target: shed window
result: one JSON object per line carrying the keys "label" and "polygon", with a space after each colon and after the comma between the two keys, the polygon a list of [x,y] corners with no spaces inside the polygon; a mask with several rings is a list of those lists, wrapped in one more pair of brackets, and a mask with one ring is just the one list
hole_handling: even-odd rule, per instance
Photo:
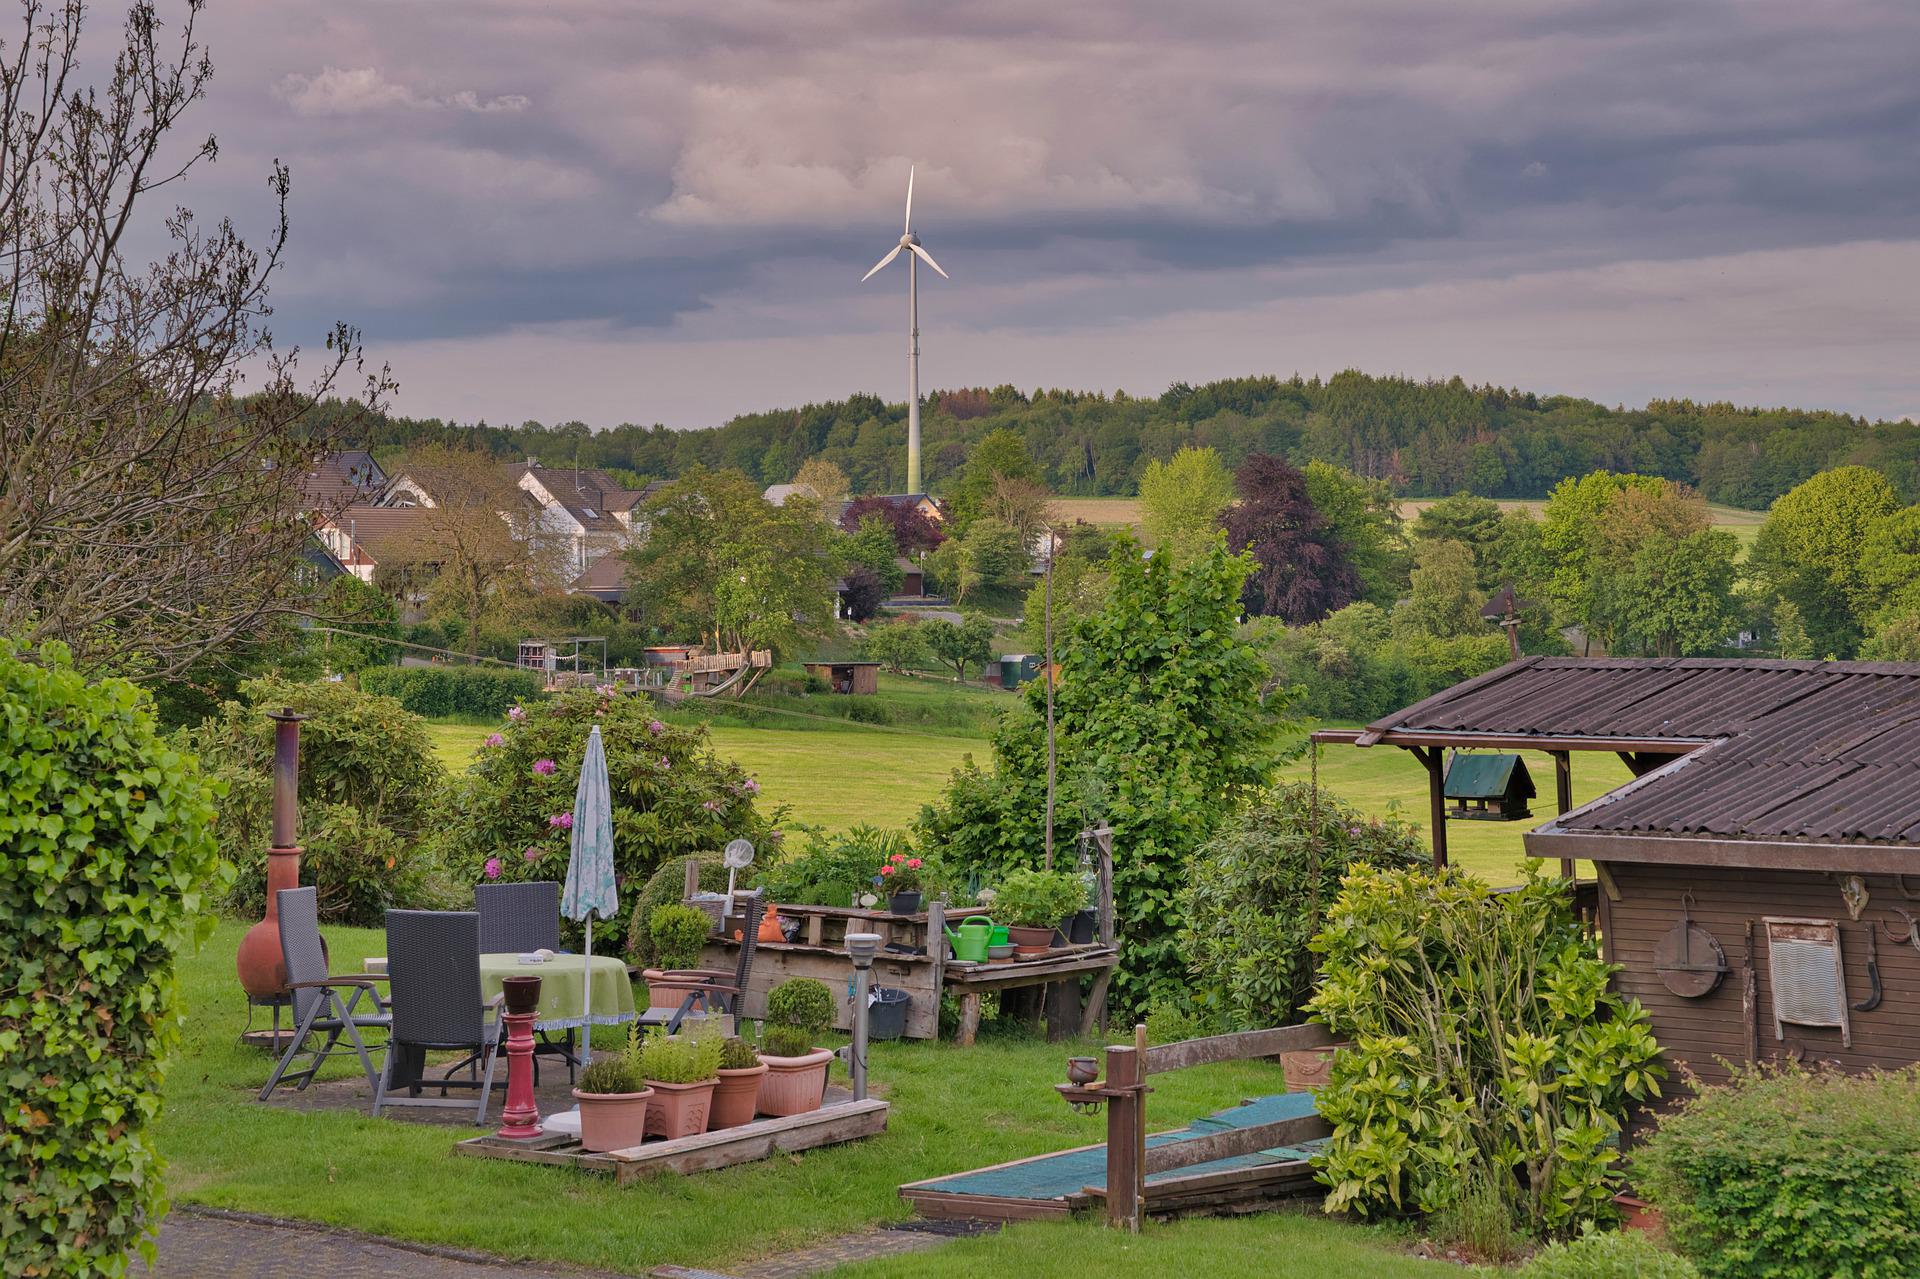
{"label": "shed window", "polygon": [[1786,1024],[1840,1029],[1845,1047],[1852,1047],[1838,923],[1832,920],[1768,918],[1763,921],[1767,933],[1770,977],[1777,1039],[1783,1039]]}

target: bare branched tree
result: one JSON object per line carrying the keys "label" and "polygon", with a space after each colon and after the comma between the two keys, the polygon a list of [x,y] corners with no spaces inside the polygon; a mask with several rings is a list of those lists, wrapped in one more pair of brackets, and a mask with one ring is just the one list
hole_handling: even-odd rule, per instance
{"label": "bare branched tree", "polygon": [[[106,82],[82,83],[79,61],[84,5],[23,0],[21,35],[0,45],[0,628],[30,646],[64,640],[82,665],[148,678],[172,677],[209,651],[249,638],[300,603],[294,573],[310,529],[300,480],[330,443],[328,432],[305,423],[308,408],[362,370],[358,333],[342,324],[327,335],[324,367],[306,387],[295,384],[297,349],[276,350],[269,328],[268,286],[287,242],[288,171],[276,162],[268,181],[278,216],[263,246],[249,246],[226,218],[209,227],[178,205],[153,214],[154,195],[217,156],[211,135],[184,153],[170,137],[206,89],[213,67],[194,27],[204,0],[182,0],[170,26],[149,2],[132,5]],[[164,247],[150,263],[135,257],[134,243],[164,235]],[[384,370],[368,378],[363,402],[370,406],[388,385]]]}

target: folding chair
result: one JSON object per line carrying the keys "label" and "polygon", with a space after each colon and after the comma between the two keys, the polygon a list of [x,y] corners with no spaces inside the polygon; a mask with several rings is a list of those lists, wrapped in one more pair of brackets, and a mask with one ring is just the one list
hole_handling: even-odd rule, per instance
{"label": "folding chair", "polygon": [[[374,975],[332,976],[327,973],[328,962],[317,924],[317,890],[313,887],[279,890],[277,897],[279,935],[292,998],[295,1023],[292,1039],[258,1096],[266,1101],[280,1083],[298,1080],[297,1090],[304,1090],[344,1034],[355,1049],[369,1084],[378,1089],[378,1082],[361,1029],[391,1029],[391,1016],[374,983],[380,979]],[[313,1058],[303,1069],[289,1073],[289,1066],[304,1053]],[[322,1032],[326,1037],[317,1049],[308,1047],[309,1037]],[[360,1000],[371,994],[375,1010],[359,1011]]]}
{"label": "folding chair", "polygon": [[[484,1125],[502,1027],[498,1014],[504,996],[484,1004],[480,994],[478,913],[388,910],[386,924],[392,1022],[386,1066],[378,1081],[373,1112],[377,1116],[385,1105],[461,1107],[469,1103],[446,1096],[449,1088],[477,1087],[479,1094],[476,1122]],[[470,1055],[438,1078],[425,1078],[425,1053],[435,1050],[470,1050]],[[474,1078],[463,1080],[451,1076],[471,1064]],[[427,1088],[439,1090],[438,1098],[420,1095]]]}
{"label": "folding chair", "polygon": [[709,1014],[719,1012],[738,1017],[743,993],[746,989],[757,946],[757,933],[763,909],[764,891],[754,890],[735,894],[746,901],[745,921],[736,969],[732,972],[708,969],[676,970],[663,973],[661,981],[653,985],[683,988],[686,993],[676,1009],[654,1008],[643,1011],[636,1020],[643,1026],[665,1026],[669,1034],[676,1033],[686,1016],[697,1007]]}
{"label": "folding chair", "polygon": [[[484,884],[475,887],[475,904],[479,919],[479,949],[481,954],[508,953],[530,953],[541,949],[558,950],[560,942],[559,904],[561,885],[553,880],[520,883]],[[552,1031],[539,1031],[533,1060],[534,1080],[538,1085],[540,1057],[557,1057],[566,1063],[570,1083],[579,1062],[575,1053],[574,1032],[566,1031],[557,1039]]]}

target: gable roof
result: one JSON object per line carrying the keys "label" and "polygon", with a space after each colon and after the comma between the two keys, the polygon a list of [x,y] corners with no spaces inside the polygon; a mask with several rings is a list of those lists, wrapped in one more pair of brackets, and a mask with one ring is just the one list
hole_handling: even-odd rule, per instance
{"label": "gable roof", "polygon": [[534,460],[506,465],[507,474],[516,485],[530,474],[582,528],[589,532],[622,532],[626,527],[615,517],[617,512],[626,511],[643,499],[648,490],[627,489],[602,470],[595,468],[547,467]]}
{"label": "gable roof", "polygon": [[570,593],[591,595],[609,602],[618,601],[626,591],[629,562],[622,553],[610,552],[596,559],[569,584]]}
{"label": "gable roof", "polygon": [[378,560],[383,547],[389,547],[399,540],[416,534],[426,520],[432,517],[431,509],[418,507],[382,507],[365,504],[353,504],[338,510],[321,521],[321,527],[330,525],[344,531],[352,540],[354,547],[369,559]]}
{"label": "gable roof", "polygon": [[1449,799],[1493,799],[1506,797],[1511,782],[1518,782],[1514,792],[1520,798],[1532,798],[1537,794],[1529,771],[1517,753],[1455,753],[1446,772],[1443,793]]}
{"label": "gable roof", "polygon": [[386,483],[387,476],[367,450],[348,450],[328,454],[300,478],[300,489],[315,507],[333,506],[352,502],[375,493]]}

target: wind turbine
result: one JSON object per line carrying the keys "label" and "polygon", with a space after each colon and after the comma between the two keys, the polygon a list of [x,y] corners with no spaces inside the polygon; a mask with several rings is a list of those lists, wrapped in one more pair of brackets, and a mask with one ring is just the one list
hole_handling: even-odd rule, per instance
{"label": "wind turbine", "polygon": [[910,398],[909,402],[907,492],[922,493],[919,374],[919,332],[917,314],[917,260],[923,260],[943,278],[951,278],[923,247],[911,228],[911,216],[914,170],[910,165],[903,233],[895,247],[862,277],[862,284],[887,266],[904,251],[908,251],[909,285],[909,323],[910,327],[909,364]]}

